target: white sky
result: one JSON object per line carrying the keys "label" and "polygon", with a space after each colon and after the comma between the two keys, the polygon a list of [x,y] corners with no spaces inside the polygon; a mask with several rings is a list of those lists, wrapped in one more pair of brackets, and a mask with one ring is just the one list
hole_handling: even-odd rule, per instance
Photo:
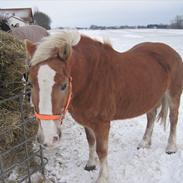
{"label": "white sky", "polygon": [[183,0],[0,0],[0,8],[11,8],[32,7],[34,11],[36,7],[41,11],[49,15],[52,21],[52,27],[66,26],[68,27],[83,26],[87,27],[92,24],[99,25],[107,25],[105,26],[114,25],[144,25],[152,23],[170,23],[174,19],[176,15],[183,15]]}

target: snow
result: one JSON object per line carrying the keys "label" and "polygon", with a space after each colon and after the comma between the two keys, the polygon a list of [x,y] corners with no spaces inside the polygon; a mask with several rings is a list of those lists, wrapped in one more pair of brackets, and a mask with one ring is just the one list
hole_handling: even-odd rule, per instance
{"label": "snow", "polygon": [[[165,153],[169,132],[169,130],[164,131],[163,127],[158,124],[155,125],[152,140],[152,144],[151,148],[137,150],[137,145],[141,140],[145,130],[146,122],[146,115],[131,119],[113,121],[111,124],[108,159],[110,175],[110,183],[182,183],[183,179],[183,112],[182,108],[183,106],[183,97],[182,95],[181,104],[179,111],[179,119],[177,129],[177,137],[178,151],[176,154],[168,155]],[[63,136],[60,145],[57,149],[50,151],[45,150],[45,155],[49,160],[48,164],[46,167],[46,176],[49,182],[60,183],[95,183],[98,175],[99,167],[94,171],[88,172],[84,170],[84,168],[88,159],[88,146],[83,127],[76,123],[68,113],[64,121],[63,130]],[[111,40],[114,48],[119,51],[124,51],[138,43],[146,41],[155,41],[167,43],[179,52],[183,58],[183,30],[144,30],[118,30],[96,31],[83,30],[81,32],[95,38],[101,39],[107,37]]]}

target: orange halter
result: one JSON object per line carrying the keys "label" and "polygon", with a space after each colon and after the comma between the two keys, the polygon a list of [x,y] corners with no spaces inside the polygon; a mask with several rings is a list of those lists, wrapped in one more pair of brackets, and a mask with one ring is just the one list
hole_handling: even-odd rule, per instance
{"label": "orange halter", "polygon": [[35,113],[35,117],[40,120],[60,120],[61,124],[62,124],[63,120],[68,109],[69,105],[71,101],[72,95],[72,77],[69,77],[69,93],[66,104],[62,113],[61,111],[61,114],[57,115],[50,115],[44,114],[40,114],[36,112]]}

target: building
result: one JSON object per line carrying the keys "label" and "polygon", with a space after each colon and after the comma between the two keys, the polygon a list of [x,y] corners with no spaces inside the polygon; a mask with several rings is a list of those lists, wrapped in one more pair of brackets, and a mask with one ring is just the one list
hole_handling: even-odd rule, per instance
{"label": "building", "polygon": [[18,17],[14,16],[11,16],[7,18],[8,25],[11,27],[19,27],[27,25],[29,25],[29,23],[24,21],[24,20]]}
{"label": "building", "polygon": [[30,8],[17,8],[13,9],[0,9],[0,15],[1,19],[3,19],[7,20],[8,24],[12,27],[15,27],[27,25],[33,23],[33,18],[32,9]]}

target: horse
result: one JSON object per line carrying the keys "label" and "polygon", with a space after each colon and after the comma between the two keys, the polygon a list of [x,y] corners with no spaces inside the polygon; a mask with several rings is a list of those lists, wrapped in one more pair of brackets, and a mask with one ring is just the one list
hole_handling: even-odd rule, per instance
{"label": "horse", "polygon": [[[131,118],[147,113],[147,126],[142,141],[139,143],[138,148],[145,148],[150,147],[153,128],[157,114],[166,126],[166,119],[169,109],[170,127],[170,132],[166,152],[169,154],[177,152],[176,137],[176,127],[178,119],[178,111],[180,102],[180,98],[183,88],[183,65],[182,60],[178,53],[171,47],[163,43],[155,43],[149,42],[141,43],[137,45],[125,52],[120,53],[114,50],[109,42],[100,42],[77,32],[65,31],[65,32],[54,34],[44,39],[37,45],[26,39],[25,44],[27,55],[30,61],[29,78],[32,85],[32,98],[35,111],[35,115],[39,124],[38,137],[38,141],[46,147],[55,147],[61,138],[61,126],[65,113],[68,109],[74,119],[80,124],[84,126],[89,146],[89,157],[85,169],[89,171],[96,169],[96,156],[98,155],[100,166],[99,174],[96,183],[108,183],[108,165],[107,161],[108,147],[108,140],[110,128],[110,124],[112,120]],[[156,109],[160,107],[160,109],[159,116]]]}

